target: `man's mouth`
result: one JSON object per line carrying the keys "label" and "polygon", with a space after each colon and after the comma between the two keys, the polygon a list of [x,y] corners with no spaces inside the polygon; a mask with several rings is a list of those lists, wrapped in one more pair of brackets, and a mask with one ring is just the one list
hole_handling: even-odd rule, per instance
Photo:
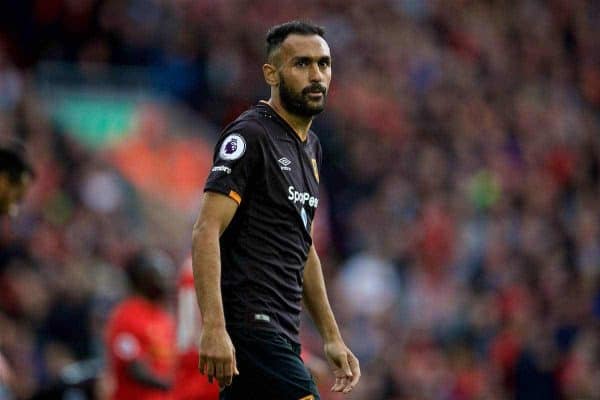
{"label": "man's mouth", "polygon": [[326,88],[322,86],[317,84],[309,87],[303,90],[304,94],[313,95],[317,95],[321,96],[322,95],[326,92]]}

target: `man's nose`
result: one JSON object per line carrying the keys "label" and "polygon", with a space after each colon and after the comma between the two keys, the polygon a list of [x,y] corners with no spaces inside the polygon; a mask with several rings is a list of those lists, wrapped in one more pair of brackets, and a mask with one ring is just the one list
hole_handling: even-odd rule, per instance
{"label": "man's nose", "polygon": [[310,82],[320,82],[323,80],[323,76],[322,72],[316,62],[310,65],[309,74],[309,78]]}

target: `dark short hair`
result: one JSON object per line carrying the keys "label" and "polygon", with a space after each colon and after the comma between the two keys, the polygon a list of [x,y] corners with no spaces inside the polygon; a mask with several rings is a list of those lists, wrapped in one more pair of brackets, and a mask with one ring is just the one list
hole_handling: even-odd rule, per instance
{"label": "dark short hair", "polygon": [[266,38],[266,49],[267,59],[275,51],[290,34],[309,35],[316,35],[324,37],[325,33],[324,28],[309,22],[303,21],[295,20],[271,27],[268,31]]}
{"label": "dark short hair", "polygon": [[167,254],[157,249],[140,249],[130,256],[125,265],[125,269],[130,285],[136,290],[144,294],[149,294],[154,288],[155,282],[151,281],[152,277],[155,276],[156,271],[165,270],[175,270],[170,258]]}
{"label": "dark short hair", "polygon": [[23,173],[28,173],[31,177],[35,176],[33,168],[29,162],[24,144],[19,139],[11,137],[0,137],[0,173],[6,173],[12,182],[19,182],[22,178]]}

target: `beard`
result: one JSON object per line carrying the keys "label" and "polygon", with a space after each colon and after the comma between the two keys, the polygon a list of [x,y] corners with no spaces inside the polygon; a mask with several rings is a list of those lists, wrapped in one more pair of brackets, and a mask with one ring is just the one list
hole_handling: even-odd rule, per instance
{"label": "beard", "polygon": [[[279,95],[282,105],[289,113],[304,117],[312,117],[322,112],[325,107],[327,91],[325,87],[320,84],[316,83],[303,89],[300,93],[294,92],[291,88],[286,85],[284,78],[280,75]],[[323,95],[322,99],[319,102],[311,101],[308,96],[311,91],[320,91]]]}

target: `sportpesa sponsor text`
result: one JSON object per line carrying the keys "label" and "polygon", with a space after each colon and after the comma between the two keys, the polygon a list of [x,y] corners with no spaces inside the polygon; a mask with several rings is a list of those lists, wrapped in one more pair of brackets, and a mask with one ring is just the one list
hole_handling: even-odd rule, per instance
{"label": "sportpesa sponsor text", "polygon": [[290,185],[288,188],[288,199],[294,203],[299,203],[303,205],[306,203],[311,207],[317,208],[319,199],[306,192],[300,192],[296,190],[294,186]]}

